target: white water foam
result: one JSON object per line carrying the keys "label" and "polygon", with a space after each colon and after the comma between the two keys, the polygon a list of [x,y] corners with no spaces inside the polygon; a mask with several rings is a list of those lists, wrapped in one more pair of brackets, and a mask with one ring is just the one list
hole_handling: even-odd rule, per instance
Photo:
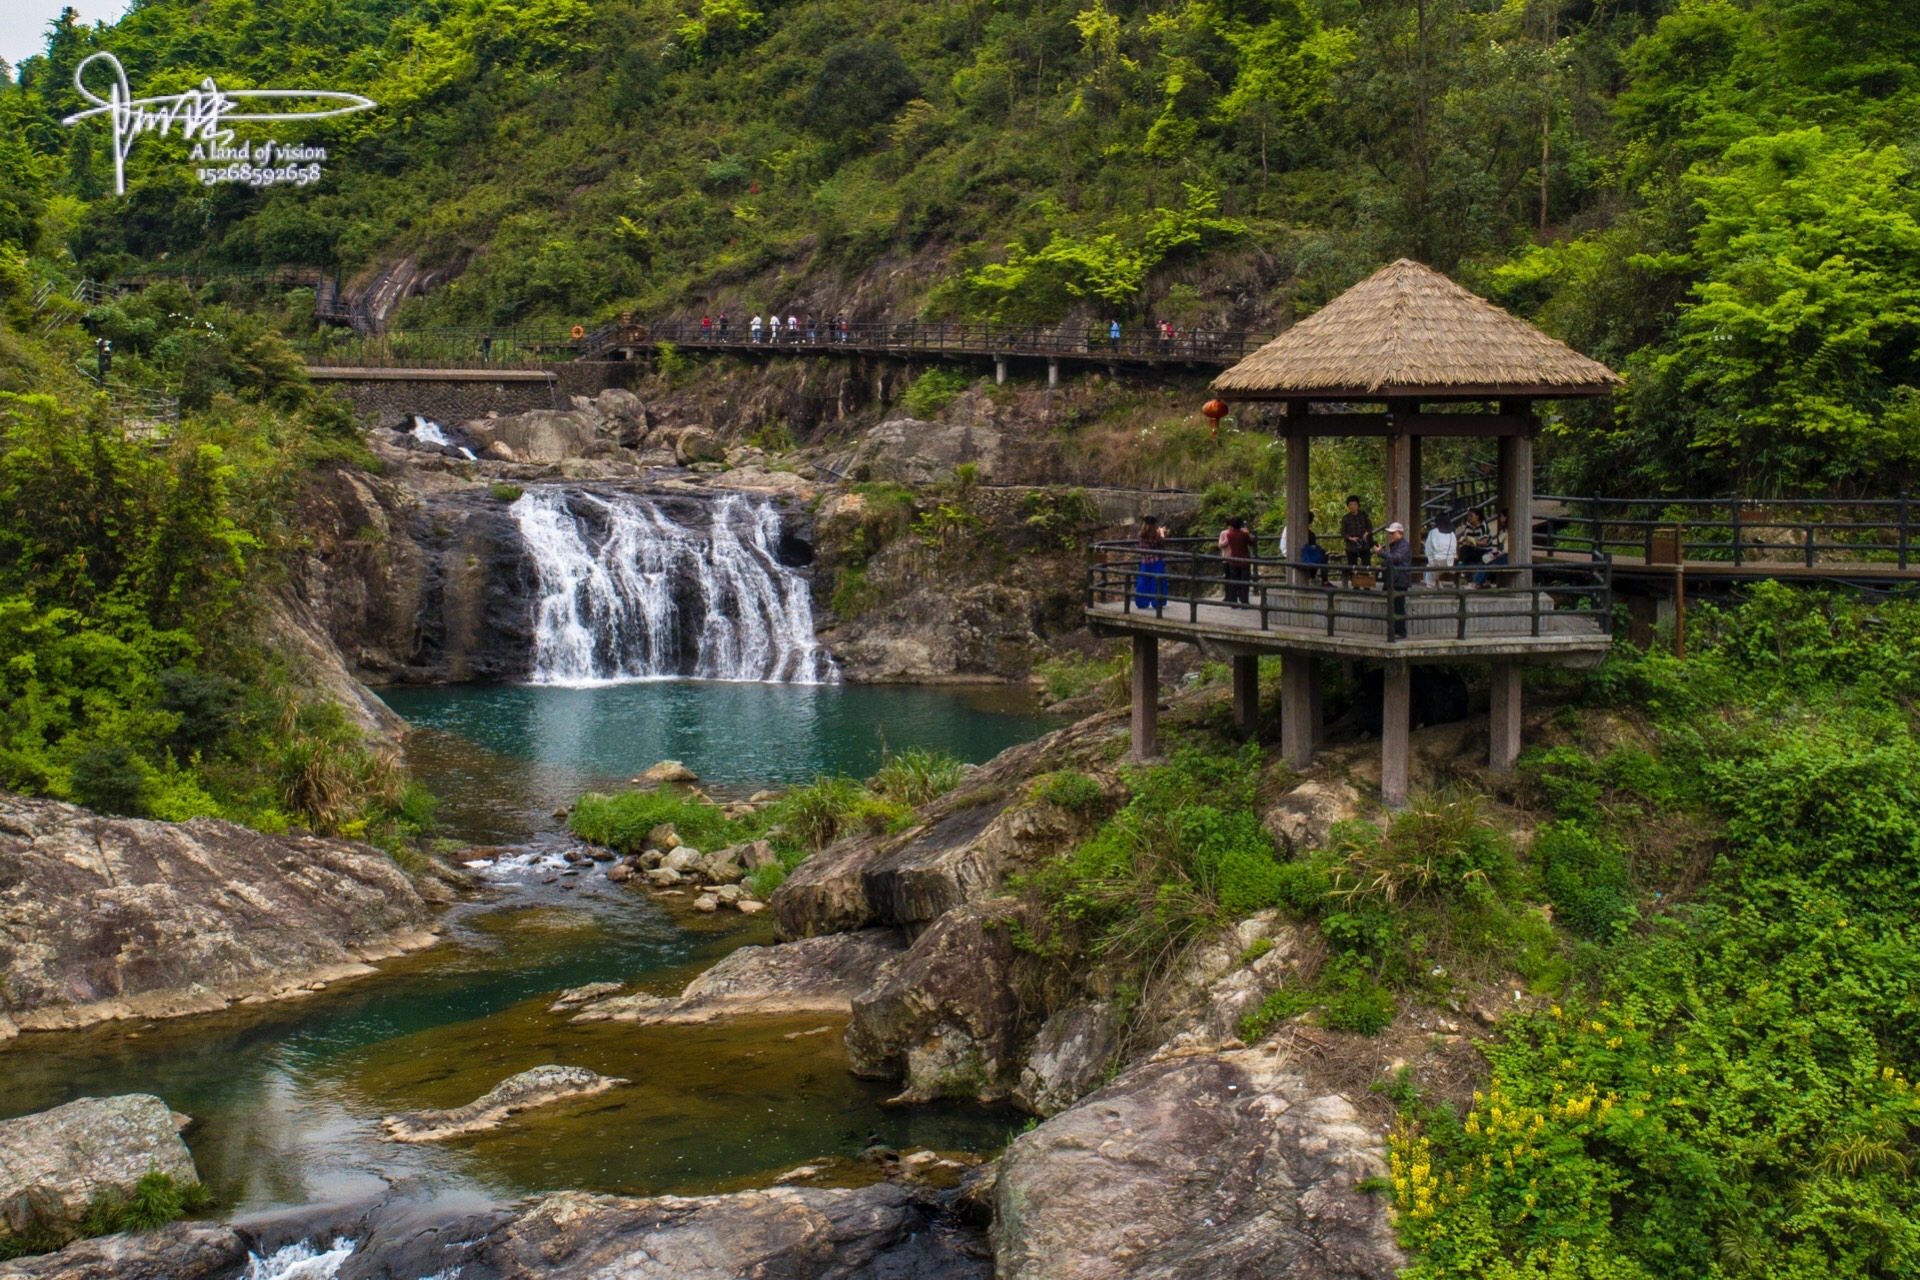
{"label": "white water foam", "polygon": [[413,426],[410,433],[413,438],[422,443],[446,447],[452,447],[452,442],[440,424],[416,414],[413,418]]}
{"label": "white water foam", "polygon": [[533,682],[547,685],[583,685],[613,681],[683,677],[746,682],[831,683],[839,677],[830,657],[814,640],[811,602],[806,579],[779,561],[780,515],[770,501],[737,493],[710,503],[705,528],[679,525],[645,496],[543,487],[526,491],[510,508],[539,578]]}
{"label": "white water foam", "polygon": [[256,1254],[250,1254],[247,1269],[239,1280],[334,1280],[341,1267],[354,1251],[357,1242],[338,1237],[327,1251],[319,1252],[310,1242],[300,1241],[283,1247],[264,1259]]}

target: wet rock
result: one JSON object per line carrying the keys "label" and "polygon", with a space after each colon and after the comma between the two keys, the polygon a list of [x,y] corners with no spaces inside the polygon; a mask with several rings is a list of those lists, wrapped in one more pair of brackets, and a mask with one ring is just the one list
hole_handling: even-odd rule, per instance
{"label": "wet rock", "polygon": [[713,895],[722,903],[730,905],[740,900],[744,895],[744,890],[737,884],[727,884],[716,887],[713,891]]}
{"label": "wet rock", "polygon": [[662,851],[655,849],[650,849],[629,858],[629,864],[639,869],[650,870],[661,867],[665,859],[665,855]]}
{"label": "wet rock", "polygon": [[749,872],[773,865],[779,861],[779,856],[770,842],[764,838],[733,847],[731,851],[735,861],[746,868]]}
{"label": "wet rock", "polygon": [[674,441],[675,458],[682,466],[703,462],[715,462],[724,461],[724,447],[713,432],[699,427],[689,427],[682,431]]}
{"label": "wet rock", "polygon": [[749,803],[756,806],[761,806],[772,802],[780,798],[779,792],[763,790],[753,793],[749,798]]}
{"label": "wet rock", "polygon": [[496,439],[488,443],[482,451],[482,456],[494,460],[508,462],[515,462],[519,460],[517,455],[511,447],[504,441]]}
{"label": "wet rock", "polygon": [[1010,983],[1014,952],[1009,931],[1001,922],[1016,913],[1018,903],[1005,899],[958,907],[935,921],[902,956],[890,962],[854,1001],[846,1039],[851,1069],[860,1076],[904,1082],[902,1100],[923,1101],[945,1096],[1005,1097],[1015,1082],[1020,1009]]}
{"label": "wet rock", "polygon": [[648,831],[645,844],[652,848],[664,851],[672,850],[680,845],[681,841],[675,825],[671,823],[664,823],[655,826]]}
{"label": "wet rock", "polygon": [[184,1186],[200,1181],[190,1152],[179,1136],[175,1116],[162,1100],[146,1093],[103,1098],[84,1098],[44,1111],[0,1122],[0,1239],[39,1226],[60,1235],[76,1229],[93,1201],[104,1196],[127,1197],[150,1170],[162,1171]]}
{"label": "wet rock", "polygon": [[781,1187],[716,1196],[635,1199],[568,1192],[548,1197],[477,1237],[444,1227],[439,1238],[467,1242],[442,1251],[442,1257],[475,1274],[563,1280],[740,1280],[745,1277],[821,1280],[892,1277],[917,1280],[988,1280],[991,1269],[975,1232],[924,1206],[910,1189],[884,1182],[857,1189]]}
{"label": "wet rock", "polygon": [[21,1030],[74,1028],[114,1018],[165,1016],[219,1010],[235,1000],[276,998],[324,982],[372,972],[371,963],[431,944],[429,907],[389,857],[367,845],[302,835],[270,836],[210,818],[179,824],[105,817],[71,805],[0,794],[0,916],[8,942],[0,947],[0,1014]]}
{"label": "wet rock", "polygon": [[1301,783],[1267,810],[1262,817],[1263,824],[1281,847],[1297,855],[1326,847],[1333,826],[1358,818],[1360,810],[1360,794],[1345,780],[1313,778]]}
{"label": "wet rock", "polygon": [[615,883],[624,883],[634,875],[633,869],[624,863],[620,863],[608,868],[605,875],[608,880]]}
{"label": "wet rock", "polygon": [[618,856],[613,850],[600,846],[586,846],[582,852],[590,859],[597,862],[607,862],[616,860]]}
{"label": "wet rock", "polygon": [[701,894],[695,898],[693,905],[696,910],[705,913],[712,913],[718,910],[720,900],[712,894]]}
{"label": "wet rock", "polygon": [[696,1024],[734,1016],[780,1016],[803,1013],[849,1014],[855,997],[884,962],[901,953],[902,943],[891,930],[871,930],[852,934],[832,935],[776,945],[740,947],[690,983],[679,998],[641,1005],[623,998],[588,1006],[573,1021],[632,1021],[647,1025]]}
{"label": "wet rock", "polygon": [[704,857],[703,852],[690,846],[682,845],[671,850],[664,859],[663,866],[684,876],[697,872],[701,867]]}
{"label": "wet rock", "polygon": [[1042,1117],[1055,1115],[1073,1104],[1099,1084],[1119,1045],[1109,1005],[1098,1002],[1074,1005],[1049,1017],[1029,1048],[1012,1098],[1021,1108]]}
{"label": "wet rock", "polygon": [[549,1012],[560,1012],[577,1008],[620,992],[625,984],[615,982],[600,982],[562,990],[549,1007]]}
{"label": "wet rock", "polygon": [[455,1109],[413,1111],[385,1117],[380,1121],[387,1141],[419,1143],[436,1141],[499,1127],[512,1113],[546,1105],[572,1097],[591,1096],[629,1082],[624,1079],[603,1076],[583,1068],[545,1065],[513,1075],[473,1102]]}
{"label": "wet rock", "polygon": [[682,883],[684,878],[678,871],[660,865],[645,872],[645,877],[652,886],[664,888]]}
{"label": "wet rock", "polygon": [[709,884],[724,885],[734,885],[745,878],[747,870],[732,858],[733,850],[721,850],[706,855],[700,862],[698,868],[700,874]]}
{"label": "wet rock", "polygon": [[641,776],[643,781],[652,784],[679,783],[684,784],[697,783],[699,779],[698,775],[681,761],[669,759],[658,762],[643,772]]}
{"label": "wet rock", "polygon": [[1317,1092],[1279,1067],[1277,1056],[1256,1049],[1146,1063],[1015,1141],[1002,1158],[994,1200],[996,1274],[1004,1280],[1209,1280],[1234,1276],[1337,1280],[1390,1280],[1408,1261],[1397,1247],[1388,1200],[1356,1189],[1387,1171],[1381,1140],[1363,1126],[1347,1099]]}
{"label": "wet rock", "polygon": [[733,904],[740,913],[748,915],[758,914],[766,909],[767,904],[758,900],[743,898]]}
{"label": "wet rock", "polygon": [[54,1253],[0,1264],[0,1280],[224,1280],[247,1262],[249,1250],[245,1236],[228,1225],[196,1222],[176,1222],[152,1231],[119,1234],[76,1241]]}

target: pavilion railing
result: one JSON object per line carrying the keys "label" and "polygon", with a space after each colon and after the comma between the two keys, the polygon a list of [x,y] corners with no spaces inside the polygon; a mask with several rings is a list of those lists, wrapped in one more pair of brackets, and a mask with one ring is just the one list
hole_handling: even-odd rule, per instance
{"label": "pavilion railing", "polygon": [[917,321],[849,322],[843,327],[822,318],[790,328],[752,330],[749,322],[730,316],[727,327],[687,320],[605,326],[584,336],[581,353],[590,356],[614,349],[658,346],[662,342],[685,348],[715,347],[761,349],[771,352],[830,351],[837,346],[939,355],[1018,355],[1127,360],[1189,360],[1208,363],[1233,363],[1270,341],[1273,334],[1234,330],[1177,329],[1170,335],[1151,326],[1127,329],[1116,339],[1104,327],[1045,326]]}
{"label": "pavilion railing", "polygon": [[1609,635],[1612,629],[1612,568],[1606,561],[1582,564],[1415,566],[1413,571],[1302,562],[1269,557],[1229,561],[1210,538],[1175,538],[1158,554],[1130,542],[1102,542],[1095,545],[1087,585],[1087,605],[1097,610],[1269,633],[1387,640],[1488,640]]}

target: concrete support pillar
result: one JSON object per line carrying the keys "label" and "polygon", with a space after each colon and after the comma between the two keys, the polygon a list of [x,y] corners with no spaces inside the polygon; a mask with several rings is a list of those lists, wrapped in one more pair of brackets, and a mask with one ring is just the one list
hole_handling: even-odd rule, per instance
{"label": "concrete support pillar", "polygon": [[1048,359],[1048,384],[1049,389],[1057,388],[1059,381],[1059,363],[1057,359]]}
{"label": "concrete support pillar", "polygon": [[1159,683],[1159,653],[1157,637],[1136,635],[1132,637],[1132,694],[1131,725],[1132,757],[1139,762],[1157,757],[1157,726]]}
{"label": "concrete support pillar", "polygon": [[1231,657],[1233,724],[1238,735],[1248,740],[1257,736],[1259,695],[1258,682],[1258,657],[1254,655],[1240,655]]}
{"label": "concrete support pillar", "polygon": [[997,385],[1005,383],[1007,374],[1007,365],[1004,357],[995,357],[995,380]]}
{"label": "concrete support pillar", "polygon": [[1505,662],[1492,665],[1489,767],[1496,771],[1505,772],[1513,767],[1521,752],[1522,698],[1522,669],[1519,663]]}
{"label": "concrete support pillar", "polygon": [[1381,784],[1383,800],[1391,808],[1402,808],[1408,800],[1409,748],[1411,708],[1411,665],[1401,659],[1385,663],[1382,731]]}
{"label": "concrete support pillar", "polygon": [[1304,770],[1311,765],[1318,728],[1319,696],[1317,686],[1317,665],[1315,659],[1305,652],[1289,650],[1282,654],[1282,754],[1284,759],[1295,768]]}

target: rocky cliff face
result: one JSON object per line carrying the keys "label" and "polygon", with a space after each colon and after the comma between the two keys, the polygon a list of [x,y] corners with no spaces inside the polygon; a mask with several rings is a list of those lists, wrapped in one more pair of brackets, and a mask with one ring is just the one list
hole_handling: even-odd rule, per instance
{"label": "rocky cliff face", "polygon": [[309,836],[268,836],[230,823],[205,819],[179,824],[104,817],[64,803],[0,795],[0,1039],[22,1030],[68,1028],[116,1018],[164,1016],[218,1010],[230,1003],[299,995],[311,986],[371,972],[371,963],[432,942],[427,907],[410,882],[383,853],[368,846]]}

